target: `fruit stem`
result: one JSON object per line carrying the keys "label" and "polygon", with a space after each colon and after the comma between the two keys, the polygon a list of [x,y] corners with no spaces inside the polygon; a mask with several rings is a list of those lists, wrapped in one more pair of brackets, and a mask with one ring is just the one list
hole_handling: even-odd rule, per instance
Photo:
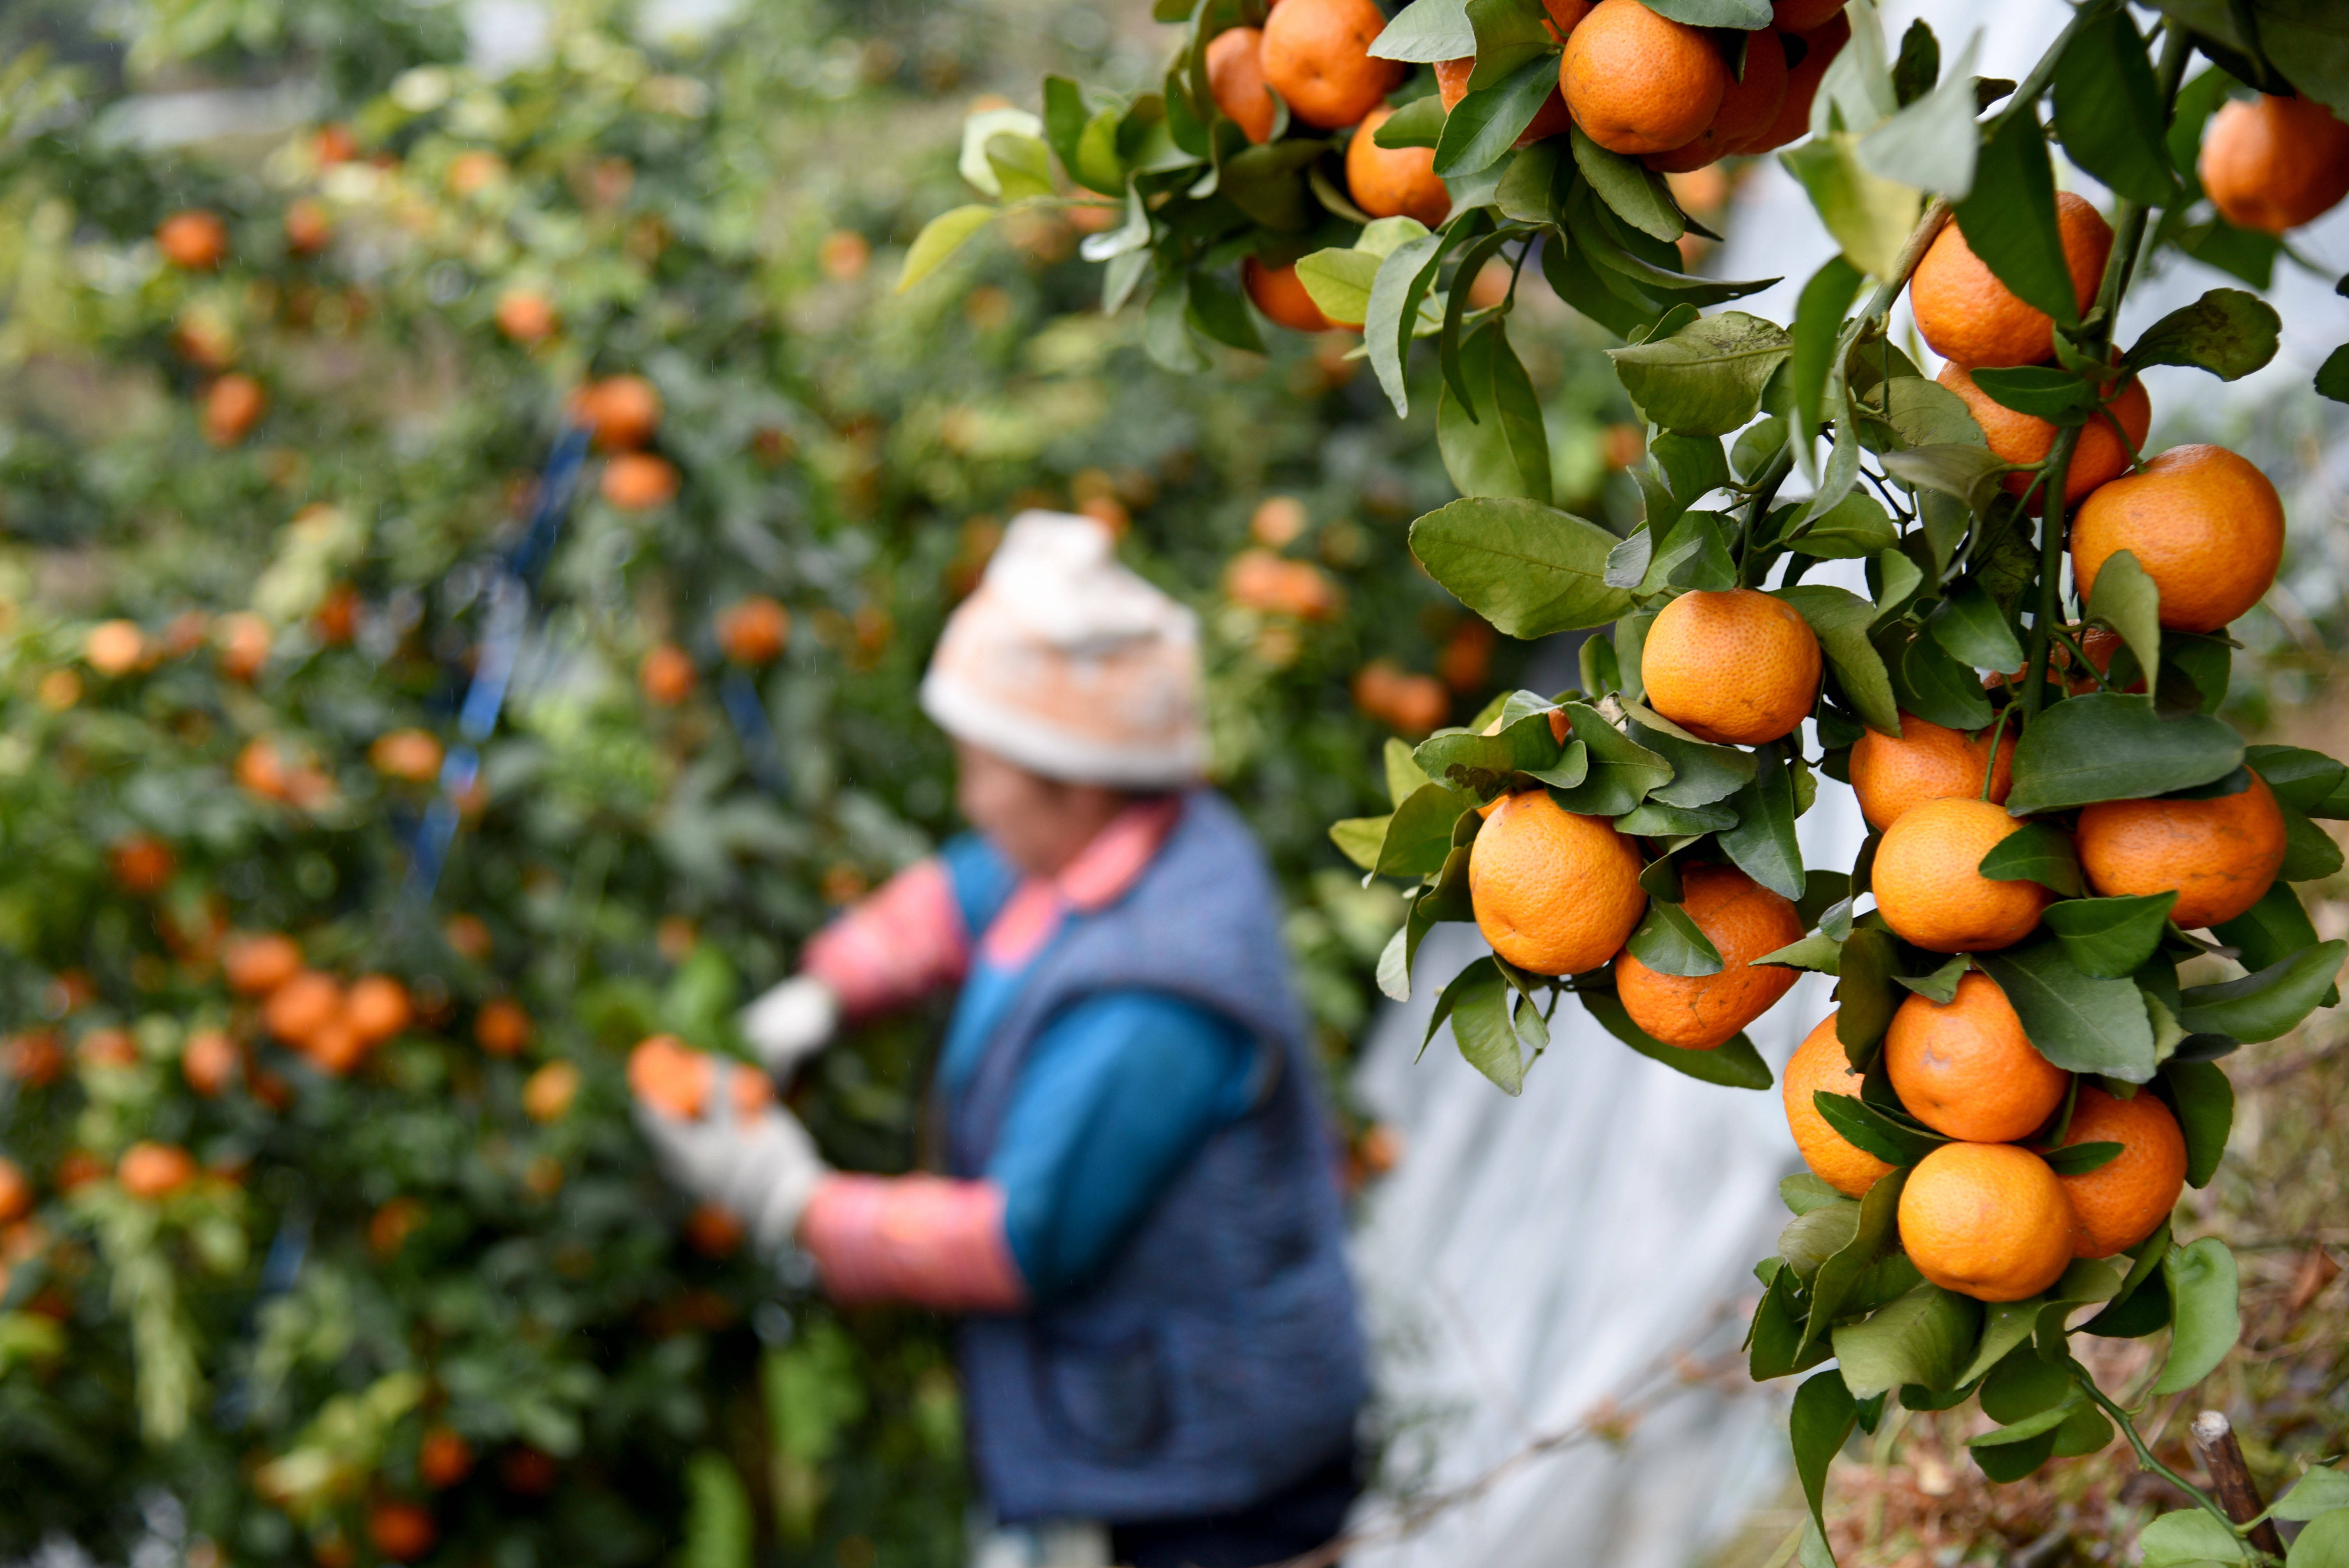
{"label": "fruit stem", "polygon": [[2063,558],[2066,537],[2066,506],[2063,500],[2071,459],[2080,434],[2080,426],[2064,428],[2057,436],[2044,471],[2044,492],[2041,500],[2041,554],[2038,589],[2023,699],[2026,721],[2041,710],[2052,641],[2052,632],[2058,614]]}
{"label": "fruit stem", "polygon": [[2240,1527],[2209,1495],[2158,1459],[2140,1435],[2127,1411],[2101,1391],[2085,1367],[2075,1361],[2071,1367],[2075,1384],[2116,1424],[2127,1439],[2137,1456],[2141,1468],[2158,1474],[2222,1522],[2230,1533],[2240,1534]]}

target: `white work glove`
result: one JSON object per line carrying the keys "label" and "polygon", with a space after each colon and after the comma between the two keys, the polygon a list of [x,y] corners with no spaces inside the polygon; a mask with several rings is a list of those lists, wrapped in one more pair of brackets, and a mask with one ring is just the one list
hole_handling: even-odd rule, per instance
{"label": "white work glove", "polygon": [[714,1074],[700,1116],[689,1119],[672,1117],[637,1100],[633,1114],[666,1172],[679,1187],[730,1212],[743,1222],[760,1252],[771,1254],[792,1240],[802,1216],[818,1184],[831,1173],[802,1124],[786,1110],[772,1107],[748,1119],[738,1117],[728,1073],[743,1069],[713,1060]]}
{"label": "white work glove", "polygon": [[826,983],[812,975],[801,975],[783,981],[757,998],[739,1015],[738,1025],[763,1067],[779,1080],[787,1082],[802,1063],[828,1046],[839,1026],[841,1009],[837,995]]}

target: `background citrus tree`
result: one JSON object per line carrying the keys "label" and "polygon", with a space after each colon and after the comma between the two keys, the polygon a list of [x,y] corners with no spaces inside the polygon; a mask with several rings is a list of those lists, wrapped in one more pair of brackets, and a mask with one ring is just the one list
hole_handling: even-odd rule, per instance
{"label": "background citrus tree", "polygon": [[[1116,44],[1045,45],[984,8],[957,20],[781,5],[700,41],[647,41],[602,5],[558,6],[544,55],[495,80],[472,72],[448,8],[261,0],[235,8],[148,5],[10,7],[0,33],[0,1554],[61,1530],[103,1554],[157,1532],[200,1562],[647,1562],[688,1539],[695,1560],[953,1561],[963,1499],[956,1390],[936,1321],[910,1312],[841,1314],[741,1254],[723,1217],[689,1212],[652,1171],[625,1119],[624,1053],[655,1030],[728,1049],[732,1011],[828,913],[952,829],[947,757],[911,699],[936,628],[1020,506],[1078,507],[1123,532],[1134,562],[1198,605],[1208,626],[1219,776],[1266,835],[1291,898],[1288,929],[1333,1070],[1340,1068],[1401,900],[1348,872],[1322,830],[1380,798],[1379,738],[1423,734],[1514,683],[1522,655],[1403,562],[1403,524],[1448,495],[1427,420],[1394,438],[1367,382],[1324,341],[1236,362],[1239,387],[1151,372],[1133,318],[1102,315],[1070,222],[1039,213],[946,287],[897,301],[885,274],[958,178],[936,135],[993,72],[1101,64]],[[830,1055],[797,1104],[835,1161],[885,1171],[913,1162],[929,1021],[910,1020]],[[1559,469],[1599,506],[1620,392],[1548,352]],[[267,122],[178,145],[168,90],[239,88]]]}

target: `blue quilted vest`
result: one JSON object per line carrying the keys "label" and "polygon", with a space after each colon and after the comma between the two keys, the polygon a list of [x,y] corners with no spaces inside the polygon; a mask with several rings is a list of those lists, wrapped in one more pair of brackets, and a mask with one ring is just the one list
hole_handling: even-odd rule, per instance
{"label": "blue quilted vest", "polygon": [[1243,1507],[1280,1491],[1346,1449],[1367,1387],[1330,1136],[1319,1109],[1302,1013],[1288,979],[1277,892],[1256,843],[1228,802],[1198,790],[1147,869],[1118,903],[1073,919],[1037,963],[946,1117],[947,1150],[954,1175],[982,1174],[1029,1050],[1046,1025],[1068,1005],[1100,991],[1142,989],[1178,995],[1237,1020],[1264,1045],[1268,1084],[1253,1109],[1211,1139],[1097,1280],[1077,1295],[1019,1315],[973,1315],[962,1321],[958,1347],[973,1457],[984,1492],[1001,1522],[1074,1517],[1119,1523],[1211,1514]]}

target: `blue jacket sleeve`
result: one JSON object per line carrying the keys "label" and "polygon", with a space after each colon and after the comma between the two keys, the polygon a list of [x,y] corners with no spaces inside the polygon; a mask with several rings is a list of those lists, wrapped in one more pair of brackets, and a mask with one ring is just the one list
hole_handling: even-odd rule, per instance
{"label": "blue jacket sleeve", "polygon": [[1248,1110],[1255,1088],[1257,1047],[1238,1025],[1195,1004],[1159,993],[1127,991],[1092,996],[1068,1009],[1040,1035],[1021,1071],[988,1176],[1004,1191],[1007,1241],[1034,1301],[1046,1302],[1084,1284],[1112,1259],[1118,1248],[1213,1134]]}

